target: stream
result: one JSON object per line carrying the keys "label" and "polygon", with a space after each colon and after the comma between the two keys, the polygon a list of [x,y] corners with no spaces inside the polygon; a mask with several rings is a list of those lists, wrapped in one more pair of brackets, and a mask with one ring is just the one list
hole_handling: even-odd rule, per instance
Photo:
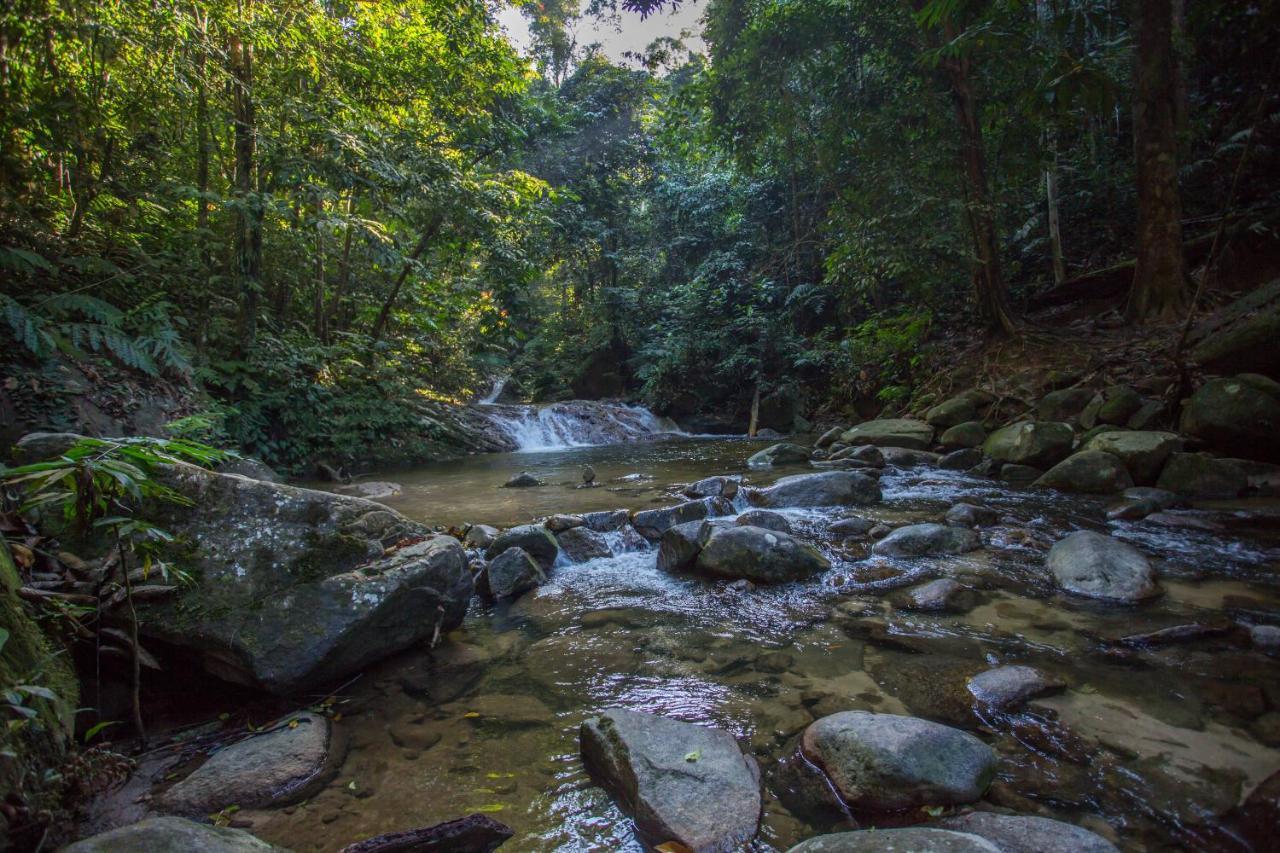
{"label": "stream", "polygon": [[[833,567],[814,580],[751,590],[660,572],[650,549],[555,568],[548,584],[511,603],[474,602],[464,625],[431,653],[411,653],[383,663],[346,689],[343,719],[351,747],[340,772],[324,791],[300,806],[242,814],[259,837],[299,850],[331,851],[364,837],[481,812],[514,828],[507,850],[641,850],[630,821],[582,769],[576,738],[580,721],[602,708],[619,706],[722,727],[749,744],[765,771],[765,808],[756,850],[778,850],[842,822],[792,809],[784,769],[801,730],[816,717],[850,708],[912,714],[978,732],[998,749],[1002,763],[989,802],[1060,817],[1109,834],[1123,849],[1221,849],[1229,838],[1215,820],[1280,766],[1277,742],[1280,664],[1223,630],[1185,643],[1125,645],[1118,639],[1191,623],[1221,629],[1232,618],[1272,618],[1280,607],[1280,506],[1257,500],[1165,513],[1162,522],[1105,522],[1104,500],[1022,489],[933,467],[887,468],[883,476],[884,501],[857,514],[893,524],[935,519],[960,498],[998,510],[1000,523],[982,531],[983,549],[958,558],[901,560],[868,556],[866,543],[832,543],[824,527],[848,510],[784,510],[799,537],[818,543]],[[806,464],[749,472],[744,461],[762,442],[670,436],[620,444],[486,455],[391,475],[404,489],[384,502],[411,517],[432,524],[515,524],[554,512],[647,508],[674,502],[674,487],[711,474],[739,474],[756,486],[809,468]],[[1135,608],[1100,605],[1057,594],[1043,569],[1044,550],[1067,531],[1108,528],[1156,560],[1164,595]],[[979,716],[964,690],[966,676],[1001,663],[1030,663],[1068,683],[1069,689],[1008,716]],[[972,608],[957,615],[895,612],[885,599],[893,590],[939,575],[955,577],[978,590]],[[499,488],[509,475],[532,471],[547,485],[520,489]],[[598,486],[579,489],[581,469],[590,464]]]}

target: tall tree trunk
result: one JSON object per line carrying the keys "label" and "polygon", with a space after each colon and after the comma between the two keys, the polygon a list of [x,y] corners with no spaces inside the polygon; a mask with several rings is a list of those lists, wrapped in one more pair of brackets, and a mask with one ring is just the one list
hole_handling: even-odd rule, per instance
{"label": "tall tree trunk", "polygon": [[1186,306],[1187,292],[1177,162],[1177,64],[1173,49],[1173,12],[1171,0],[1137,0],[1134,122],[1138,217],[1135,273],[1126,314],[1133,321],[1173,319]]}
{"label": "tall tree trunk", "polygon": [[261,287],[262,229],[263,210],[260,196],[255,193],[256,140],[257,134],[255,108],[252,89],[253,46],[234,35],[228,48],[229,72],[232,80],[235,166],[235,185],[239,197],[235,217],[235,271],[241,296],[240,349],[246,351],[251,348],[255,339]]}
{"label": "tall tree trunk", "polygon": [[[962,157],[968,189],[968,214],[974,238],[977,264],[973,277],[977,302],[989,328],[1004,334],[1016,334],[1016,326],[1012,318],[1000,263],[998,233],[988,192],[984,147],[976,100],[971,84],[970,63],[966,56],[944,58],[941,64],[949,82],[957,120],[962,134]],[[945,27],[946,38],[951,42],[960,34],[948,23]]]}
{"label": "tall tree trunk", "polygon": [[353,229],[351,223],[351,217],[354,205],[355,191],[354,188],[348,196],[346,207],[347,225],[346,223],[343,247],[333,294],[329,300],[325,322],[326,338],[330,329],[334,328],[339,322],[339,312],[349,285],[350,277],[350,261],[353,238]]}
{"label": "tall tree trunk", "polygon": [[418,242],[408,258],[404,262],[391,290],[385,300],[371,330],[372,343],[377,343],[385,330],[390,314],[409,275],[414,264],[424,251],[441,227],[443,221],[439,218],[435,218],[423,232]]}
{"label": "tall tree trunk", "polygon": [[325,273],[323,206],[321,196],[317,190],[314,206],[315,250],[314,257],[313,314],[314,330],[317,338],[323,341],[326,337],[326,315],[324,297]]}
{"label": "tall tree trunk", "polygon": [[1059,158],[1056,131],[1050,130],[1047,135],[1048,145],[1051,155],[1051,161],[1044,174],[1048,229],[1050,242],[1052,266],[1055,285],[1061,285],[1066,278],[1065,258],[1061,234],[1057,179]]}
{"label": "tall tree trunk", "polygon": [[[208,199],[210,179],[211,144],[206,76],[208,36],[208,17],[197,6],[195,10],[198,38],[196,65],[197,87],[196,120],[197,164],[196,169],[197,201],[197,226],[203,282],[200,300],[200,316],[205,317],[209,315],[210,301],[210,291],[206,281],[212,270],[212,260],[209,248],[209,221],[210,207]],[[197,351],[203,353],[206,347],[208,323],[200,323],[196,341]]]}

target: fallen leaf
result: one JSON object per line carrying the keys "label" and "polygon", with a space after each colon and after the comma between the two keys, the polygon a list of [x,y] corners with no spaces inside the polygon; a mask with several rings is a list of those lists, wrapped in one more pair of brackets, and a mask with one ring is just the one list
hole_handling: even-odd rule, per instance
{"label": "fallen leaf", "polygon": [[686,762],[695,762],[699,760],[701,756],[700,750],[695,750],[686,754],[685,758]]}
{"label": "fallen leaf", "polygon": [[16,542],[10,544],[10,549],[15,562],[21,568],[27,569],[31,568],[34,563],[34,553],[25,545]]}
{"label": "fallen leaf", "polygon": [[694,853],[691,848],[677,841],[668,841],[657,845],[654,849],[660,853]]}

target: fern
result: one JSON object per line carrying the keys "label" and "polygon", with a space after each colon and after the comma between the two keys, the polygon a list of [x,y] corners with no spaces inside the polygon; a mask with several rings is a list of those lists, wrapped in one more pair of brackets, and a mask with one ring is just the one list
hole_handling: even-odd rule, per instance
{"label": "fern", "polygon": [[0,293],[0,314],[11,329],[16,340],[35,356],[43,356],[53,349],[55,343],[46,328],[45,320],[29,311],[17,301],[6,295]]}

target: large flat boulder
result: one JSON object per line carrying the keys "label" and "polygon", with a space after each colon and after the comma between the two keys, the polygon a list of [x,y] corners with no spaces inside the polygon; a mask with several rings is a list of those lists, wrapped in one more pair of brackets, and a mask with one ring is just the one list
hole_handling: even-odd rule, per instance
{"label": "large flat boulder", "polygon": [[1121,460],[1136,485],[1151,485],[1156,481],[1161,470],[1171,454],[1182,449],[1182,439],[1175,433],[1156,431],[1137,431],[1116,430],[1099,433],[1085,443],[1083,450],[1109,453]]}
{"label": "large flat boulder", "polygon": [[1119,853],[1115,845],[1095,833],[1070,823],[1032,815],[1011,815],[977,811],[946,818],[939,823],[948,829],[979,836],[994,844],[1003,853]]}
{"label": "large flat boulder", "polygon": [[1045,562],[1059,586],[1069,593],[1087,597],[1122,603],[1133,603],[1158,595],[1154,572],[1148,559],[1133,546],[1109,536],[1091,531],[1077,531],[1059,540],[1050,550]]}
{"label": "large flat boulder", "polygon": [[1002,853],[1002,849],[975,835],[949,830],[927,827],[907,827],[892,829],[872,829],[830,834],[808,839],[789,849],[788,853]]}
{"label": "large flat boulder", "polygon": [[580,729],[580,750],[587,769],[617,800],[621,808],[633,818],[639,833],[651,846],[672,841],[696,851],[725,851],[739,848],[756,835],[761,811],[760,772],[756,762],[729,733],[659,716],[612,708],[584,722]]}
{"label": "large flat boulder", "polygon": [[190,574],[194,581],[166,598],[139,603],[142,632],[191,653],[212,675],[278,693],[318,690],[392,654],[460,626],[474,587],[464,551],[457,539],[433,534],[431,530],[371,501],[213,472],[179,463],[162,469],[156,478],[191,502],[190,506],[148,503],[141,516],[175,536],[164,559]]}
{"label": "large flat boulder", "polygon": [[971,389],[948,399],[929,409],[925,417],[927,423],[938,428],[949,428],[965,422],[978,420],[996,399],[988,392],[977,389]]}
{"label": "large flat boulder", "polygon": [[760,583],[778,583],[806,578],[828,569],[831,565],[816,549],[785,533],[754,526],[734,526],[712,531],[697,554],[694,567],[699,574],[717,578],[745,579]]}
{"label": "large flat boulder", "polygon": [[926,422],[912,419],[896,418],[867,421],[851,428],[842,435],[841,439],[845,444],[902,447],[921,450],[928,450],[933,442],[934,428]]}
{"label": "large flat boulder", "polygon": [[1039,468],[1046,468],[1060,461],[1070,454],[1074,441],[1074,434],[1070,425],[1060,422],[1024,421],[1001,428],[990,435],[984,443],[983,452],[996,461]]}
{"label": "large flat boulder", "polygon": [[61,849],[65,853],[154,853],[289,853],[284,849],[267,843],[242,830],[216,827],[179,817],[168,816],[151,818],[77,841]]}
{"label": "large flat boulder", "polygon": [[1212,448],[1229,455],[1280,463],[1280,399],[1265,390],[1262,384],[1238,378],[1211,379],[1185,401],[1180,424],[1181,431],[1203,440]]}
{"label": "large flat boulder", "polygon": [[1158,488],[1186,497],[1197,498],[1231,498],[1240,495],[1248,486],[1248,475],[1239,465],[1229,460],[1217,458],[1205,453],[1181,453],[1175,452],[1169,458],[1156,482]]}
{"label": "large flat boulder", "polygon": [[769,487],[752,492],[749,497],[754,505],[773,508],[807,506],[864,505],[878,502],[882,497],[879,483],[870,477],[853,471],[828,471],[811,474],[800,474],[782,478]]}
{"label": "large flat boulder", "polygon": [[848,710],[821,718],[807,727],[800,743],[804,756],[826,774],[839,796],[853,808],[873,810],[897,810],[929,805],[950,805],[971,802],[982,796],[994,777],[997,760],[994,750],[973,735],[940,724],[913,717]]}

